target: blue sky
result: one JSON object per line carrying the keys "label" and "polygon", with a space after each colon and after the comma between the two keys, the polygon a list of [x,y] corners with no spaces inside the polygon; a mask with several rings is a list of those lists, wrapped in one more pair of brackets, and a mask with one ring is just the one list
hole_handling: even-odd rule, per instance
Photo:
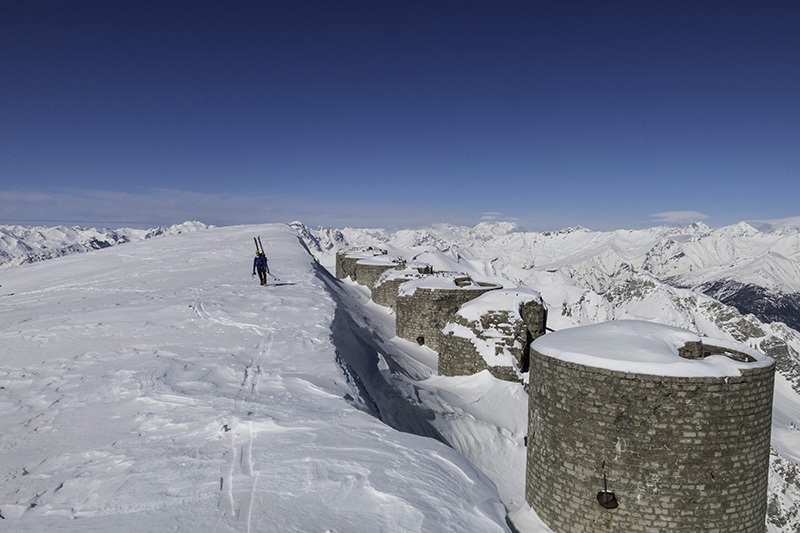
{"label": "blue sky", "polygon": [[440,221],[471,225],[487,219],[512,220],[531,230],[547,230],[579,225],[600,230],[703,221],[713,226],[800,215],[800,5],[796,0],[694,2],[481,2],[127,1],[46,1],[4,2],[0,12],[0,224],[154,225],[191,219],[219,225],[300,220],[311,226],[415,227]]}

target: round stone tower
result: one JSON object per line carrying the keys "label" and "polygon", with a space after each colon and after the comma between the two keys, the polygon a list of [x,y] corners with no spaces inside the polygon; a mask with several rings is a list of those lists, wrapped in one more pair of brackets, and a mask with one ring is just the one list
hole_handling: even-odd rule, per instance
{"label": "round stone tower", "polygon": [[356,263],[363,259],[368,259],[382,256],[386,256],[388,251],[371,247],[361,248],[342,250],[337,251],[336,255],[335,270],[335,278],[342,279],[349,277],[354,281],[357,281],[356,276]]}
{"label": "round stone tower", "polygon": [[542,336],[531,344],[526,499],[542,520],[557,533],[649,532],[654,531],[686,532],[764,533],[765,527],[774,369],[774,360],[740,344],[723,340],[701,338],[688,331],[647,322],[626,320],[568,329]]}
{"label": "round stone tower", "polygon": [[403,259],[384,255],[361,259],[356,262],[354,267],[355,273],[354,279],[360,284],[372,289],[383,273],[390,270],[401,270],[405,269],[405,263]]}
{"label": "round stone tower", "polygon": [[408,281],[421,278],[434,273],[431,265],[423,263],[414,262],[407,265],[407,268],[400,270],[388,270],[382,273],[380,277],[374,284],[371,290],[372,300],[379,305],[395,309],[398,292],[400,286]]}
{"label": "round stone tower", "polygon": [[486,292],[501,289],[500,285],[477,282],[465,274],[450,272],[440,272],[403,283],[399,288],[395,304],[396,318],[396,333],[398,337],[426,345],[434,350],[438,350],[439,334],[449,319],[462,305]]}

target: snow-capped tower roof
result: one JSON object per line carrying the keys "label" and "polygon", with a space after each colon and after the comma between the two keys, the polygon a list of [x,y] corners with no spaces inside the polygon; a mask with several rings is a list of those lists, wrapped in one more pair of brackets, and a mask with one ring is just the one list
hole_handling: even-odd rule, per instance
{"label": "snow-capped tower roof", "polygon": [[[645,321],[633,320],[620,320],[591,325],[565,329],[542,336],[534,341],[530,348],[543,355],[581,365],[619,371],[651,375],[700,377],[739,376],[744,369],[765,367],[772,364],[773,360],[743,344],[728,340],[705,338],[683,329]],[[694,356],[687,354],[694,351]]]}

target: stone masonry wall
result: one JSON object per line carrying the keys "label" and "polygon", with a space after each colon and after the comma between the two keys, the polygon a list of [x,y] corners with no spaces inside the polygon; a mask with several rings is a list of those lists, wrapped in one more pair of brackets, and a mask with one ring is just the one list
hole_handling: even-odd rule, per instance
{"label": "stone masonry wall", "polygon": [[425,276],[416,269],[408,268],[402,271],[387,271],[376,281],[371,290],[372,299],[376,304],[393,309],[396,309],[396,301],[400,286],[404,283],[413,279],[418,279]]}
{"label": "stone masonry wall", "polygon": [[[547,312],[546,308],[536,300],[521,303],[518,315],[513,315],[506,311],[490,311],[481,316],[479,324],[474,324],[464,318],[457,313],[452,316],[451,320],[469,330],[474,337],[489,344],[494,344],[496,353],[506,351],[512,355],[516,361],[516,367],[505,365],[490,365],[479,352],[472,340],[451,331],[447,333],[440,332],[438,344],[439,348],[438,369],[439,375],[453,376],[474,374],[483,370],[487,370],[499,379],[510,381],[520,381],[520,374],[528,371],[529,346],[532,341],[545,333]],[[483,332],[492,331],[492,338],[485,338]]]}
{"label": "stone masonry wall", "polygon": [[335,277],[338,279],[344,279],[349,276],[353,281],[356,281],[356,263],[361,260],[372,257],[385,255],[388,253],[384,250],[371,248],[362,249],[340,250],[336,252],[335,267]]}
{"label": "stone masonry wall", "polygon": [[413,294],[399,295],[396,299],[396,333],[399,337],[416,342],[421,339],[425,345],[434,350],[438,350],[439,333],[449,319],[459,308],[462,304],[475,298],[486,292],[500,288],[499,286],[492,285],[484,287],[472,287],[448,289],[438,288],[417,288]]}
{"label": "stone masonry wall", "polygon": [[369,260],[361,260],[356,262],[354,267],[355,273],[355,279],[360,284],[372,289],[383,273],[389,270],[402,269],[405,265],[398,260],[382,262],[377,262]]}
{"label": "stone masonry wall", "polygon": [[[671,377],[634,374],[589,367],[548,357],[531,350],[526,499],[542,520],[557,533],[663,532],[680,533],[764,533],[765,525],[774,367],[749,369],[737,377]],[[608,510],[598,503],[597,494],[604,489],[603,473],[620,506]]]}
{"label": "stone masonry wall", "polygon": [[390,279],[383,279],[378,283],[375,284],[372,290],[372,300],[379,305],[393,309],[395,309],[399,286],[409,280],[409,278],[394,278]]}
{"label": "stone masonry wall", "polygon": [[351,264],[353,268],[356,261],[346,261],[348,250],[338,250],[336,254],[335,269],[335,277],[338,279],[344,279],[350,276]]}
{"label": "stone masonry wall", "polygon": [[438,344],[439,349],[438,366],[438,375],[449,376],[471,375],[486,370],[499,379],[510,381],[520,381],[515,368],[508,366],[490,366],[478,352],[475,346],[469,338],[456,335],[451,332],[450,334],[440,333]]}

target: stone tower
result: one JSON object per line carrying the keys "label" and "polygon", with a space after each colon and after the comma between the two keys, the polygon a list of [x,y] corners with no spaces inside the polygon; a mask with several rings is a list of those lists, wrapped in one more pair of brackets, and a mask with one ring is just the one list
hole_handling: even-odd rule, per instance
{"label": "stone tower", "polygon": [[389,261],[386,250],[370,247],[358,248],[337,251],[335,265],[335,277],[338,279],[344,279],[350,277],[352,281],[357,281],[356,264],[362,260],[370,260],[377,261],[377,258],[383,258]]}
{"label": "stone tower", "polygon": [[476,282],[466,275],[452,272],[440,272],[403,283],[399,288],[395,304],[396,320],[396,333],[399,337],[426,345],[434,350],[438,350],[439,334],[451,316],[465,303],[488,291],[500,289],[499,285]]}
{"label": "stone tower", "polygon": [[396,308],[396,301],[400,286],[405,283],[412,280],[419,279],[427,275],[433,274],[433,269],[431,265],[423,263],[413,262],[415,263],[407,264],[407,268],[400,270],[390,270],[384,271],[371,289],[372,300],[377,304],[394,309]]}
{"label": "stone tower", "polygon": [[774,360],[735,342],[701,338],[689,331],[641,321],[618,321],[551,332],[531,344],[526,499],[542,520],[557,533],[629,533],[659,531],[679,532],[764,533],[765,527],[774,369]]}

